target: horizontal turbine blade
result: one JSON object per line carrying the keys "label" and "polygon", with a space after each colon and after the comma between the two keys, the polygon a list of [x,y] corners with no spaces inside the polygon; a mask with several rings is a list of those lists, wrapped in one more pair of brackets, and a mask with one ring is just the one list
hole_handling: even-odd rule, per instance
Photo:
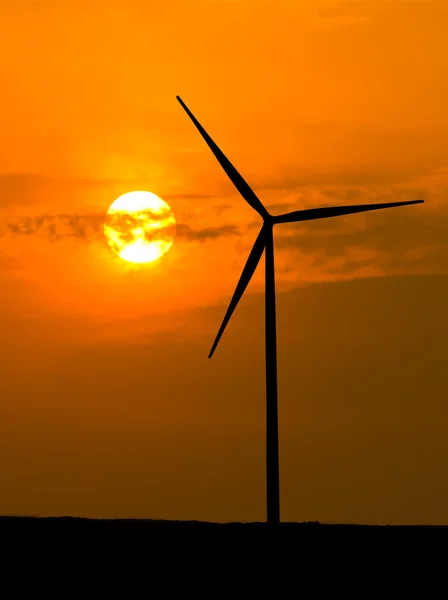
{"label": "horizontal turbine blade", "polygon": [[300,221],[310,220],[340,216],[368,211],[378,210],[383,209],[401,206],[424,203],[424,200],[415,200],[413,201],[409,201],[392,203],[372,204],[346,206],[326,207],[296,211],[278,216],[274,217],[274,223],[279,223],[302,222]]}
{"label": "horizontal turbine blade", "polygon": [[188,115],[202,136],[228,176],[242,196],[252,208],[258,212],[264,218],[269,217],[269,213],[247,183],[219,148],[188,108],[179,96],[175,96]]}
{"label": "horizontal turbine blade", "polygon": [[211,358],[218,344],[227,324],[252,277],[256,269],[264,250],[266,243],[266,233],[265,226],[263,226],[254,244],[240,278],[222,323],[212,347],[208,358]]}

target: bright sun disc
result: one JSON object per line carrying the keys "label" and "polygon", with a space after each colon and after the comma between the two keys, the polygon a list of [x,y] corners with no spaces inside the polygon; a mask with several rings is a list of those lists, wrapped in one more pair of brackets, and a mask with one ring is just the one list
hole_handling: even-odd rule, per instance
{"label": "bright sun disc", "polygon": [[155,194],[144,191],[134,191],[122,195],[113,202],[107,213],[104,228],[104,232],[110,248],[122,259],[134,263],[144,263],[151,262],[160,258],[171,248],[174,240],[176,220],[170,206]]}

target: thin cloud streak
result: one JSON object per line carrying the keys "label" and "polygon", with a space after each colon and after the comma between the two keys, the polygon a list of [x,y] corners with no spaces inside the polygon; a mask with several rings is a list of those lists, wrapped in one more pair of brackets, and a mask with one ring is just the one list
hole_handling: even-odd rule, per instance
{"label": "thin cloud streak", "polygon": [[[104,229],[105,216],[102,212],[93,214],[75,215],[66,214],[52,215],[47,214],[34,217],[22,217],[5,224],[0,224],[0,238],[10,235],[16,237],[30,237],[36,235],[43,235],[49,242],[57,242],[69,239],[74,239],[89,243],[93,243],[104,238]],[[196,241],[203,242],[224,237],[243,235],[240,230],[235,224],[226,224],[215,227],[210,226],[193,228],[186,224],[181,223],[176,225],[176,237],[188,241]]]}

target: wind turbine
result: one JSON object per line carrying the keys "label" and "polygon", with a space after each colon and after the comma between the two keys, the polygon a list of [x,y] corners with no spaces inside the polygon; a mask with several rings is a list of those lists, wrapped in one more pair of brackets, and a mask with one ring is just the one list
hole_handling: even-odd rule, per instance
{"label": "wind turbine", "polygon": [[262,255],[265,250],[265,342],[266,372],[266,464],[267,522],[275,524],[280,522],[279,457],[278,450],[278,420],[277,375],[276,320],[273,225],[333,217],[400,206],[423,203],[423,200],[389,203],[328,207],[300,210],[276,216],[270,214],[247,183],[208,134],[179,96],[175,96],[188,115],[228,176],[247,203],[263,218],[263,224],[250,253],[209,355],[211,359],[227,324],[255,271]]}

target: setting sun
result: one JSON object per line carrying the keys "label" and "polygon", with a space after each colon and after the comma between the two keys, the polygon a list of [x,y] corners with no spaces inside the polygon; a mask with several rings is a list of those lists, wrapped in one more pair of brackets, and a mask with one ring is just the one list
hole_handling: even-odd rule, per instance
{"label": "setting sun", "polygon": [[154,261],[162,257],[172,246],[175,233],[175,217],[169,205],[155,194],[145,191],[134,191],[122,195],[113,202],[107,213],[104,228],[104,232],[110,248],[122,259],[134,263],[145,263]]}

